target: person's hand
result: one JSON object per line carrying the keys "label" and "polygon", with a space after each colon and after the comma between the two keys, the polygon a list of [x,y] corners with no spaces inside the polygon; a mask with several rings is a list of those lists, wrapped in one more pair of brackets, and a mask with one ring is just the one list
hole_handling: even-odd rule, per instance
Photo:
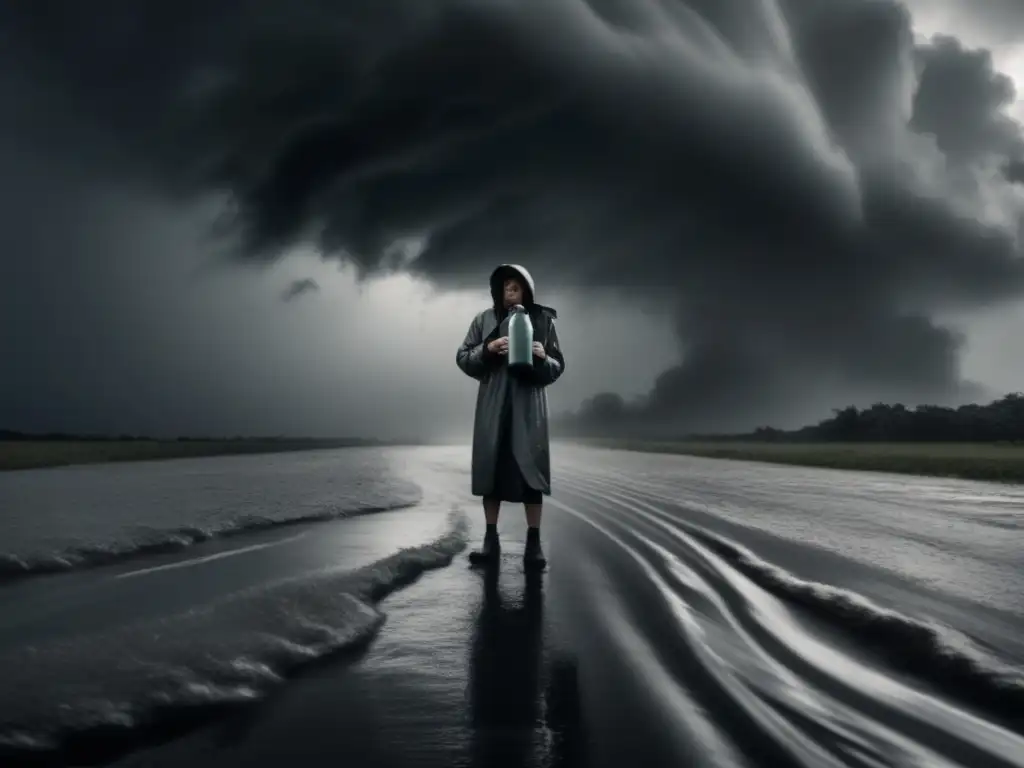
{"label": "person's hand", "polygon": [[532,351],[533,355],[542,360],[546,359],[546,351],[543,344],[538,341],[534,341],[532,345]]}
{"label": "person's hand", "polygon": [[487,346],[488,351],[500,355],[507,355],[509,343],[508,337],[501,337],[490,342]]}

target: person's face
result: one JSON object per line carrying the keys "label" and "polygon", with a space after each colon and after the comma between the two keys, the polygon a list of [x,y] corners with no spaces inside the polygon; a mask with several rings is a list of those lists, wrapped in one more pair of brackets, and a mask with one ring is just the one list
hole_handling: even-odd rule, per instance
{"label": "person's face", "polygon": [[523,303],[523,288],[520,282],[514,278],[509,278],[504,281],[503,288],[504,304],[506,308],[514,305]]}

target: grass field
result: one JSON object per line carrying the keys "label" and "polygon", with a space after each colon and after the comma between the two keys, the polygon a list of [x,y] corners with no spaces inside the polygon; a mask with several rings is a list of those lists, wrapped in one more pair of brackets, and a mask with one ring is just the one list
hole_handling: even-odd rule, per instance
{"label": "grass field", "polygon": [[983,443],[796,443],[654,441],[593,438],[576,441],[594,446],[637,451],[682,454],[706,457],[852,470],[862,470],[945,477],[1024,483],[1024,445]]}
{"label": "grass field", "polygon": [[335,440],[297,439],[244,439],[198,440],[170,440],[0,440],[0,471],[48,467],[67,465],[228,455],[266,453],[324,449],[373,444],[369,441],[339,439]]}

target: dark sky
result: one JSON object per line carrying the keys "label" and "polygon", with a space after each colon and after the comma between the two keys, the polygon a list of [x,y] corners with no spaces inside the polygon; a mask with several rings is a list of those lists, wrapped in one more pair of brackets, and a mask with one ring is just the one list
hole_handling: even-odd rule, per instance
{"label": "dark sky", "polygon": [[523,263],[536,275],[541,300],[558,306],[569,373],[551,392],[554,409],[574,409],[601,391],[625,397],[630,428],[724,430],[815,421],[837,405],[886,401],[955,403],[1024,388],[1020,230],[1024,160],[1015,79],[1024,77],[1024,4],[1009,0],[657,0],[410,0],[159,2],[39,0],[0,8],[0,354],[0,425],[27,430],[455,436],[472,416],[473,384],[454,367],[454,352],[473,314],[486,302],[486,277],[498,262]]}

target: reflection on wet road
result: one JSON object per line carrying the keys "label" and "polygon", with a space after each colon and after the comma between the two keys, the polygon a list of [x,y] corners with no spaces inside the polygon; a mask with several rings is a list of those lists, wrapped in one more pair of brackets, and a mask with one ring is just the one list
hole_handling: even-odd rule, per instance
{"label": "reflection on wet road", "polygon": [[557,660],[545,682],[544,657],[544,596],[542,575],[530,572],[518,579],[522,584],[521,594],[514,596],[502,593],[499,585],[500,568],[482,568],[483,599],[475,622],[470,660],[468,699],[472,732],[472,764],[481,768],[530,765],[533,755],[548,753],[545,763],[554,766],[583,765],[579,695],[575,665],[572,660]]}

